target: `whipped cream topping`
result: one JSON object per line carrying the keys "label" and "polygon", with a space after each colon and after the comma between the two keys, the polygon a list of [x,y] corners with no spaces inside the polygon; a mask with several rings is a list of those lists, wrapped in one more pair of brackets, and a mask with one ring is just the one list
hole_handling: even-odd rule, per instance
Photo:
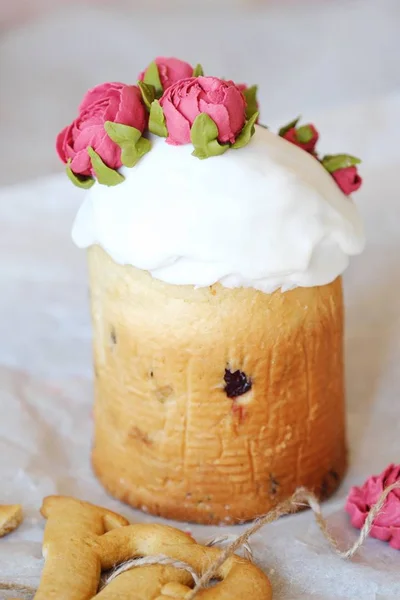
{"label": "whipped cream topping", "polygon": [[149,271],[153,277],[171,284],[191,284],[200,288],[218,282],[227,287],[252,287],[269,294],[280,287],[283,291],[299,286],[306,287],[326,284],[332,281],[346,269],[350,256],[361,252],[365,246],[362,222],[352,199],[343,194],[329,173],[308,153],[260,126],[256,126],[256,133],[246,147],[204,160],[192,156],[193,145],[169,146],[163,138],[152,137],[152,150],[133,168],[121,168],[126,181],[112,188],[97,183],[88,191],[74,223],[73,240],[82,249],[98,243],[118,263]]}

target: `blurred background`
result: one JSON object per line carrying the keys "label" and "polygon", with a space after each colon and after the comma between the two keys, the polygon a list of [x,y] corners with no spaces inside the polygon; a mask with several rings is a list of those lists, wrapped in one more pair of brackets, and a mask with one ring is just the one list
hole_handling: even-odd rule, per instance
{"label": "blurred background", "polygon": [[353,114],[357,114],[357,106],[400,90],[400,0],[108,0],[67,1],[55,0],[0,0],[0,185],[17,182],[62,169],[54,151],[54,140],[57,132],[74,117],[77,105],[87,88],[106,80],[136,81],[137,74],[157,55],[178,56],[194,64],[201,61],[206,72],[249,84],[258,83],[263,122],[272,126],[281,124],[300,114],[309,120],[346,105],[353,105]]}

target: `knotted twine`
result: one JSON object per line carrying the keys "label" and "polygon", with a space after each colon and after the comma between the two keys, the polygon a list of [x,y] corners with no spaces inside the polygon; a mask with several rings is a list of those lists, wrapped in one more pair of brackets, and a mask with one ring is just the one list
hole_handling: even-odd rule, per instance
{"label": "knotted twine", "polygon": [[193,600],[199,591],[203,588],[214,578],[222,564],[240,548],[245,543],[247,543],[250,537],[266,525],[275,521],[282,516],[295,512],[299,507],[308,505],[313,512],[317,523],[322,534],[336,554],[345,559],[351,558],[361,547],[369,535],[375,519],[381,511],[388,495],[394,489],[400,489],[400,481],[398,481],[384,489],[377,502],[372,507],[369,513],[357,539],[351,547],[346,550],[341,550],[338,542],[329,531],[328,525],[326,519],[322,516],[320,504],[315,494],[304,488],[298,488],[292,496],[279,504],[265,515],[259,518],[241,535],[224,550],[221,555],[202,575],[191,592],[186,596],[185,600]]}
{"label": "knotted twine", "polygon": [[[327,520],[323,517],[318,499],[315,494],[304,488],[298,488],[290,498],[280,503],[273,509],[263,516],[258,518],[244,533],[234,539],[222,552],[219,558],[211,564],[207,570],[199,577],[190,565],[163,555],[132,559],[121,564],[102,580],[102,588],[110,583],[121,573],[140,566],[157,564],[168,565],[188,571],[193,578],[195,586],[184,600],[193,600],[201,589],[205,588],[217,574],[221,566],[225,561],[242,547],[249,549],[249,538],[265,526],[277,520],[282,516],[295,512],[301,507],[309,506],[313,512],[318,526],[322,534],[334,552],[343,559],[350,559],[362,547],[370,533],[375,519],[381,512],[386,499],[390,492],[395,489],[400,489],[400,480],[384,489],[378,500],[371,508],[358,537],[351,547],[345,550],[341,549],[338,541],[329,531]],[[32,588],[25,588],[21,586],[10,584],[0,584],[0,589],[14,590],[32,592]],[[216,545],[228,539],[218,537],[211,541],[208,545]]]}
{"label": "knotted twine", "polygon": [[[160,555],[151,556],[140,558],[134,558],[126,561],[113,569],[110,573],[103,577],[100,586],[100,590],[105,587],[119,575],[122,573],[137,567],[142,566],[155,565],[155,564],[172,566],[175,568],[182,569],[188,571],[192,577],[196,586],[200,582],[200,577],[191,566],[187,563],[173,559],[165,555],[160,554]],[[228,542],[236,541],[237,537],[238,536],[231,535],[227,536],[220,536],[212,539],[205,545],[210,547],[225,544]],[[250,545],[245,541],[242,546],[246,557],[248,560],[252,560],[252,551]]]}
{"label": "knotted twine", "polygon": [[[313,512],[320,530],[334,552],[344,559],[349,559],[360,549],[369,535],[375,519],[381,511],[388,495],[393,489],[400,488],[400,480],[384,489],[377,502],[371,509],[357,539],[351,547],[346,550],[341,550],[338,542],[329,531],[327,522],[322,514],[320,504],[315,494],[304,488],[298,488],[292,496],[279,504],[265,515],[256,519],[252,525],[241,535],[235,538],[222,552],[220,557],[210,565],[208,569],[199,577],[193,577],[195,586],[191,592],[186,596],[184,600],[193,600],[199,591],[207,586],[217,574],[220,567],[226,560],[242,547],[250,548],[248,542],[250,537],[266,525],[275,521],[283,516],[297,511],[299,507],[309,506]],[[186,570],[193,575],[193,569],[187,564],[162,556],[162,562],[156,562],[156,557],[146,557],[128,561],[119,567],[106,578],[104,585],[108,584],[120,573],[129,569],[148,564],[166,564]],[[215,545],[225,540],[217,538],[211,541],[208,545]]]}

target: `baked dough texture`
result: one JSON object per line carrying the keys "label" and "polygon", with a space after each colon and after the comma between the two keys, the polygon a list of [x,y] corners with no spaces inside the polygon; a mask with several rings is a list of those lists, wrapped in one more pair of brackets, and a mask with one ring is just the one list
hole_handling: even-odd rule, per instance
{"label": "baked dough texture", "polygon": [[95,386],[95,435],[92,459],[95,473],[112,495],[136,507],[164,517],[203,523],[232,523],[249,520],[266,512],[301,486],[313,489],[321,500],[329,496],[341,482],[346,466],[343,367],[343,307],[341,277],[327,285],[266,294],[251,288],[227,289],[218,284],[205,288],[171,285],[152,278],[147,272],[115,263],[99,246],[89,248],[90,287],[94,336]]}
{"label": "baked dough texture", "polygon": [[[192,576],[186,568],[177,568],[176,561],[189,567],[200,576],[213,564],[220,560],[224,550],[202,546],[184,532],[165,525],[155,524],[130,524],[121,516],[106,509],[69,497],[51,496],[44,499],[41,512],[47,520],[43,545],[44,566],[39,587],[33,600],[131,600],[183,600],[192,594],[193,583]],[[218,585],[200,590],[195,594],[197,600],[272,600],[271,584],[265,574],[253,563],[236,555],[230,555],[215,572]],[[137,557],[170,560],[170,564],[142,565],[118,574],[114,570],[113,579],[99,591],[101,571],[110,573],[117,566]]]}
{"label": "baked dough texture", "polygon": [[14,505],[0,505],[0,537],[2,537],[17,529],[23,520],[23,515],[22,506],[18,504]]}

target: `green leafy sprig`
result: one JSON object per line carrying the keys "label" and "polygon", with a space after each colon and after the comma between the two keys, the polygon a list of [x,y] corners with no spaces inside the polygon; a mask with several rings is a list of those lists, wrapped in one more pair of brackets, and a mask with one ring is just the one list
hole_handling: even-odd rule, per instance
{"label": "green leafy sprig", "polygon": [[147,68],[145,72],[143,80],[145,84],[153,86],[155,93],[155,98],[160,98],[162,95],[164,90],[161,81],[157,64],[153,61]]}
{"label": "green leafy sprig", "polygon": [[111,140],[117,144],[121,149],[121,161],[124,166],[130,167],[134,167],[137,163],[151,148],[151,144],[149,140],[143,137],[141,132],[136,128],[126,125],[107,121],[104,126],[107,133]]}
{"label": "green leafy sprig", "polygon": [[339,154],[337,155],[326,155],[321,159],[321,163],[328,172],[332,173],[340,169],[346,168],[357,165],[361,163],[360,159],[351,155],[343,154]]}
{"label": "green leafy sprig", "polygon": [[242,91],[246,101],[246,118],[250,120],[257,111],[258,113],[258,105],[257,96],[258,86],[254,85]]}
{"label": "green leafy sprig", "polygon": [[154,100],[151,105],[149,119],[149,131],[154,134],[161,137],[168,137],[168,131],[166,125],[164,113],[162,108],[158,100]]}
{"label": "green leafy sprig", "polygon": [[71,159],[68,159],[66,167],[66,173],[69,178],[75,186],[84,189],[88,189],[94,185],[95,181],[94,177],[89,176],[85,176],[77,174],[72,171],[70,166],[71,162]]}

